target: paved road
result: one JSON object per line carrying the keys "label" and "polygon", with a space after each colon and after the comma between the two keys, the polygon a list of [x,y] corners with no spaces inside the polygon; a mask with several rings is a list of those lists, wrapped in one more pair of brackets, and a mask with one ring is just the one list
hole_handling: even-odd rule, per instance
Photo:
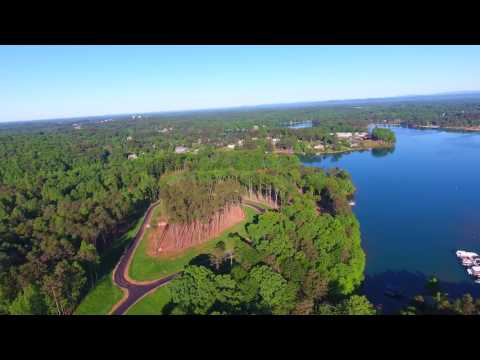
{"label": "paved road", "polygon": [[145,232],[147,224],[149,224],[152,216],[153,211],[158,204],[159,203],[154,203],[148,208],[141,227],[137,233],[134,240],[122,256],[113,274],[114,283],[120,287],[127,290],[128,294],[127,298],[121,300],[121,304],[112,312],[112,315],[121,315],[125,313],[130,306],[131,306],[143,296],[150,291],[160,286],[168,283],[175,278],[178,274],[171,275],[164,278],[145,283],[139,284],[133,283],[126,278],[126,274],[128,270],[128,264],[139,242],[142,238]]}
{"label": "paved road", "polygon": [[[134,253],[139,242],[143,237],[147,226],[150,222],[153,212],[158,203],[154,203],[148,208],[141,226],[134,239],[134,240],[121,257],[113,275],[113,279],[115,284],[120,287],[127,290],[128,296],[124,299],[122,299],[120,305],[110,314],[115,315],[122,315],[135,303],[148,292],[168,283],[180,274],[180,272],[157,280],[140,284],[129,281],[126,276],[130,260]],[[244,205],[248,206],[261,213],[265,212],[265,208],[259,207],[255,202],[248,201],[244,201]]]}

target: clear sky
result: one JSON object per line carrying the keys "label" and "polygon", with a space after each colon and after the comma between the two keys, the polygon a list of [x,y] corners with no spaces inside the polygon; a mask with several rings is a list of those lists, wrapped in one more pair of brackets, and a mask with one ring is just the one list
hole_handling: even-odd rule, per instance
{"label": "clear sky", "polygon": [[200,109],[249,105],[419,94],[467,90],[480,90],[480,46],[10,46],[0,45],[0,121],[28,120],[124,113]]}

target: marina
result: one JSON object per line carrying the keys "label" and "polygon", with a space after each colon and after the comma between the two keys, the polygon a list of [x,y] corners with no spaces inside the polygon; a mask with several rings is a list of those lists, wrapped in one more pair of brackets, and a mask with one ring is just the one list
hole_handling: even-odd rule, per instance
{"label": "marina", "polygon": [[457,258],[460,260],[461,265],[467,268],[466,271],[468,275],[474,278],[475,283],[480,284],[480,256],[476,253],[463,250],[457,250],[456,253]]}

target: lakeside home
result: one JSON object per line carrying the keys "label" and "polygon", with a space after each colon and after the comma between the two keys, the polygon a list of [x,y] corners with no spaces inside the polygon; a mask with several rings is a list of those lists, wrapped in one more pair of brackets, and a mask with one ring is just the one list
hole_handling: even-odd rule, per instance
{"label": "lakeside home", "polygon": [[335,133],[331,133],[330,135],[334,135],[338,138],[343,139],[349,139],[353,138],[360,139],[367,139],[369,136],[368,132],[339,132]]}
{"label": "lakeside home", "polygon": [[178,154],[186,153],[188,150],[188,148],[183,146],[176,146],[174,152]]}

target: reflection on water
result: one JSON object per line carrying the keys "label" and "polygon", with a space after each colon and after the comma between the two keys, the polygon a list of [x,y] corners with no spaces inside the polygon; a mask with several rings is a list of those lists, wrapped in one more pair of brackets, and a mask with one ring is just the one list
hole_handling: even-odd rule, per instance
{"label": "reflection on water", "polygon": [[376,149],[366,152],[357,152],[302,159],[305,165],[329,168],[338,167],[345,169],[350,173],[357,189],[355,212],[361,224],[362,244],[367,256],[366,273],[369,279],[389,271],[396,272],[420,273],[426,276],[434,275],[449,284],[469,284],[480,289],[467,275],[464,268],[457,263],[454,250],[463,248],[480,253],[480,193],[479,189],[480,173],[480,134],[446,132],[435,130],[418,130],[402,128],[392,128],[398,138],[395,149]]}
{"label": "reflection on water", "polygon": [[393,154],[395,150],[395,147],[388,147],[386,148],[373,148],[371,151],[372,156],[379,157],[388,156],[386,155]]}
{"label": "reflection on water", "polygon": [[[336,163],[340,161],[344,156],[349,156],[354,152],[340,152],[338,153],[327,154],[317,155],[305,155],[299,156],[300,160],[306,165],[313,163],[317,164],[323,161],[327,161],[329,163]],[[389,147],[385,148],[373,148],[370,150],[363,150],[355,151],[355,153],[368,153],[375,157],[381,157],[386,156],[395,152],[395,147]]]}

